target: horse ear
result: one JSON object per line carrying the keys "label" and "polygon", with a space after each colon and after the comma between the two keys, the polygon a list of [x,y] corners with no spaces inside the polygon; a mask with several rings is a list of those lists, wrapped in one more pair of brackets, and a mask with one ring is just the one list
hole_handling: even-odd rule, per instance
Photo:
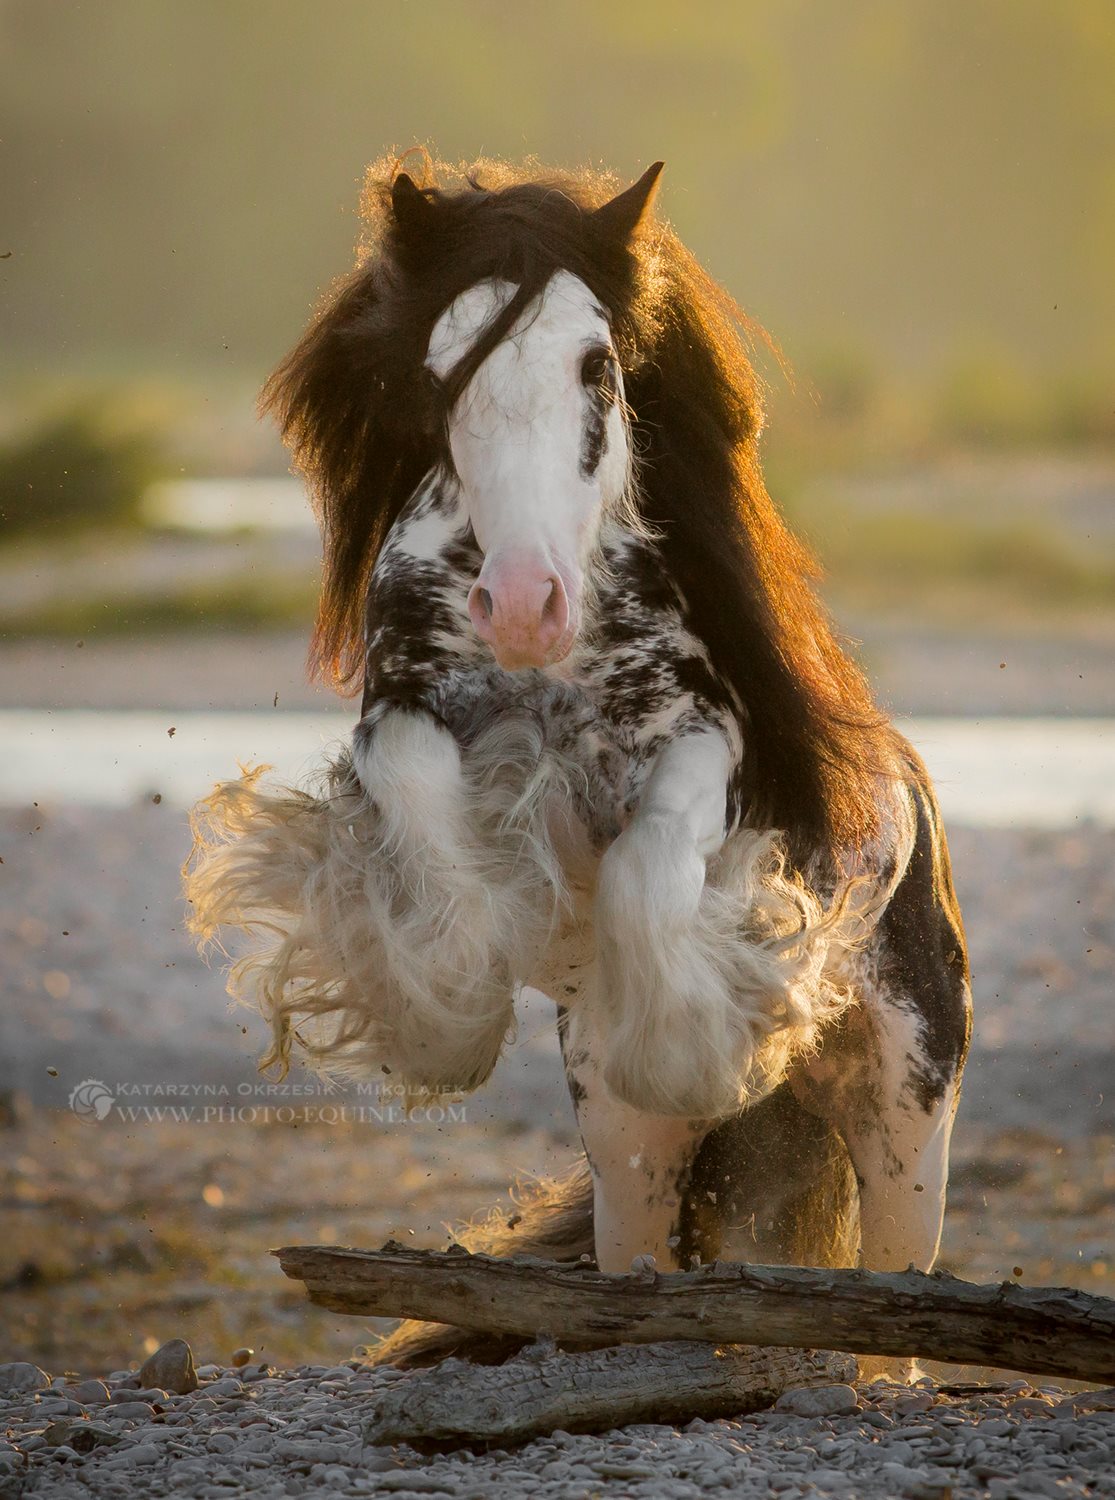
{"label": "horse ear", "polygon": [[665,162],[659,161],[651,165],[635,183],[593,213],[592,220],[610,237],[626,242],[632,238],[653,203],[659,178]]}
{"label": "horse ear", "polygon": [[397,224],[405,231],[415,231],[427,224],[434,210],[428,198],[407,173],[401,171],[395,178],[392,185],[392,210]]}

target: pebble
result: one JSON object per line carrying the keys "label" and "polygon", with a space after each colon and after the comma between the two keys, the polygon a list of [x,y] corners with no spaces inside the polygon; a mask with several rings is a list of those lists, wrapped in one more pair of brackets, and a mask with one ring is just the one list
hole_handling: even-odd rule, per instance
{"label": "pebble", "polygon": [[86,1406],[106,1404],[110,1398],[108,1387],[104,1381],[96,1379],[89,1379],[82,1382],[64,1387],[65,1393],[69,1398]]}
{"label": "pebble", "polygon": [[18,1479],[18,1493],[51,1495],[51,1500],[124,1500],[147,1493],[199,1500],[235,1495],[270,1500],[288,1496],[445,1496],[452,1500],[506,1500],[528,1494],[539,1500],[580,1500],[595,1493],[651,1500],[702,1500],[715,1493],[750,1500],[943,1500],[949,1489],[962,1500],[1109,1500],[1115,1447],[1115,1403],[1101,1393],[1034,1392],[1032,1387],[971,1392],[955,1398],[927,1386],[819,1387],[788,1392],[775,1409],[730,1420],[694,1420],[679,1430],[663,1424],[640,1424],[594,1436],[557,1432],[520,1448],[420,1456],[406,1447],[365,1448],[361,1435],[378,1392],[409,1376],[339,1364],[271,1373],[246,1388],[236,1376],[246,1367],[222,1368],[185,1399],[130,1375],[127,1382],[102,1382],[94,1419],[66,1414],[82,1382],[0,1398],[0,1470],[0,1496]]}
{"label": "pebble", "polygon": [[204,1387],[206,1396],[212,1399],[216,1399],[239,1396],[245,1393],[244,1385],[238,1378],[228,1377],[213,1381]]}
{"label": "pebble", "polygon": [[83,1405],[60,1393],[45,1394],[39,1403],[40,1411],[53,1417],[69,1415],[84,1415],[84,1409]]}
{"label": "pebble", "polygon": [[779,1412],[804,1417],[818,1417],[849,1414],[858,1410],[859,1398],[854,1388],[843,1383],[825,1386],[804,1387],[784,1392],[776,1401],[775,1410]]}
{"label": "pebble", "polygon": [[118,1419],[149,1419],[154,1416],[154,1408],[150,1403],[138,1401],[111,1402],[105,1414]]}
{"label": "pebble", "polygon": [[145,1444],[136,1444],[129,1447],[122,1456],[133,1464],[145,1465],[157,1461],[162,1455],[158,1446],[151,1443]]}
{"label": "pebble", "polygon": [[933,1407],[936,1398],[931,1392],[917,1392],[919,1393],[894,1401],[894,1410],[899,1416],[904,1416],[926,1412]]}
{"label": "pebble", "polygon": [[0,1395],[21,1394],[47,1390],[51,1385],[50,1377],[40,1367],[28,1362],[13,1362],[0,1365]]}
{"label": "pebble", "polygon": [[1076,1393],[1071,1399],[1072,1404],[1077,1411],[1115,1411],[1115,1387]]}
{"label": "pebble", "polygon": [[44,1431],[43,1436],[48,1445],[66,1445],[78,1454],[85,1454],[96,1448],[110,1447],[121,1441],[121,1435],[105,1424],[84,1421],[78,1422],[61,1422],[54,1423]]}
{"label": "pebble", "polygon": [[185,1340],[176,1338],[166,1342],[144,1361],[139,1371],[139,1383],[141,1387],[156,1388],[178,1394],[186,1394],[197,1388],[198,1379],[190,1346]]}
{"label": "pebble", "polygon": [[836,1469],[817,1468],[811,1471],[809,1477],[811,1483],[815,1486],[843,1490],[852,1488],[856,1481],[852,1475]]}
{"label": "pebble", "polygon": [[884,1412],[877,1410],[869,1410],[858,1413],[858,1424],[882,1430],[894,1427],[894,1420]]}
{"label": "pebble", "polygon": [[984,1437],[1001,1437],[1008,1436],[1016,1430],[1017,1424],[1004,1419],[992,1419],[981,1422],[979,1426],[979,1434]]}

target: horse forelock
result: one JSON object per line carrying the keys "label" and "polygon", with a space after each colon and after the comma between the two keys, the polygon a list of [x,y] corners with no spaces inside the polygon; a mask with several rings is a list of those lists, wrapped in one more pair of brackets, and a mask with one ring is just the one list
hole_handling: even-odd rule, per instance
{"label": "horse forelock", "polygon": [[[370,168],[363,201],[365,232],[358,267],[334,288],[313,325],[266,385],[262,404],[276,415],[312,490],[323,532],[324,580],[313,651],[316,667],[357,688],[363,667],[363,609],[368,577],[394,519],[427,472],[447,459],[447,412],[480,366],[560,270],[580,278],[606,310],[623,373],[638,469],[637,505],[685,602],[689,623],[740,703],[747,753],[743,776],[749,821],[785,829],[794,847],[856,843],[875,828],[878,778],[891,769],[889,733],[858,669],[842,650],[813,586],[815,566],[766,493],[757,456],[763,389],[748,356],[747,340],[757,332],[666,225],[654,221],[621,246],[596,233],[591,214],[616,190],[615,178],[589,171],[562,176],[485,161],[466,174],[435,167],[446,186],[423,189],[428,211],[418,229],[397,222],[390,208],[394,161]],[[425,364],[434,324],[458,296],[492,278],[516,287],[442,383],[431,383]]]}

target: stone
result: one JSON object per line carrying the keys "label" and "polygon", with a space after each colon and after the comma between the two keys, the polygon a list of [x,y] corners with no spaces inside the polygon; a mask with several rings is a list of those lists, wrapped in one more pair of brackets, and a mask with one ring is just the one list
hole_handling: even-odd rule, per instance
{"label": "stone", "polygon": [[144,1464],[156,1462],[162,1455],[159,1447],[151,1442],[146,1444],[136,1444],[128,1448],[125,1453],[125,1460],[135,1464]]}
{"label": "stone", "polygon": [[186,1394],[196,1389],[198,1384],[191,1348],[185,1340],[173,1339],[166,1342],[145,1361],[139,1370],[139,1385],[143,1388],[156,1388],[177,1394]]}
{"label": "stone", "polygon": [[816,1417],[844,1415],[857,1411],[859,1406],[858,1396],[854,1388],[844,1383],[825,1386],[798,1388],[784,1392],[776,1401],[775,1410],[781,1413],[804,1417]]}
{"label": "stone", "polygon": [[69,1398],[86,1406],[106,1404],[109,1400],[109,1393],[107,1385],[100,1379],[89,1379],[65,1387],[65,1393]]}
{"label": "stone", "polygon": [[230,1363],[233,1368],[240,1368],[247,1365],[253,1357],[254,1353],[253,1349],[246,1347],[242,1347],[237,1349],[232,1353]]}
{"label": "stone", "polygon": [[886,1430],[894,1427],[894,1421],[887,1413],[877,1410],[866,1410],[858,1414],[858,1420],[861,1425],[868,1426],[881,1430]]}
{"label": "stone", "polygon": [[51,1386],[51,1378],[39,1367],[29,1362],[19,1361],[0,1365],[0,1394],[20,1394],[48,1390]]}
{"label": "stone", "polygon": [[40,1412],[53,1418],[69,1415],[74,1416],[85,1416],[84,1406],[61,1393],[53,1392],[43,1393],[38,1404]]}
{"label": "stone", "polygon": [[150,1420],[154,1415],[154,1409],[150,1403],[138,1401],[112,1402],[105,1410],[104,1416],[124,1420],[135,1420],[139,1419]]}
{"label": "stone", "polygon": [[67,1462],[78,1459],[81,1456],[72,1448],[66,1444],[60,1444],[50,1450],[49,1455],[50,1459],[57,1462]]}
{"label": "stone", "polygon": [[923,1469],[890,1461],[880,1464],[879,1473],[898,1494],[911,1494],[919,1491],[926,1485],[928,1476]]}
{"label": "stone", "polygon": [[830,1489],[851,1489],[857,1482],[854,1476],[840,1470],[825,1468],[818,1468],[811,1471],[808,1477],[814,1485]]}
{"label": "stone", "polygon": [[227,1377],[212,1382],[205,1387],[206,1395],[216,1399],[240,1396],[244,1394],[244,1388],[242,1383],[239,1379],[232,1377]]}
{"label": "stone", "polygon": [[994,1438],[1012,1436],[1017,1430],[1017,1424],[1002,1418],[994,1418],[980,1422],[978,1430],[980,1436]]}
{"label": "stone", "polygon": [[95,1448],[113,1446],[121,1441],[121,1435],[101,1424],[87,1421],[72,1421],[64,1419],[53,1423],[45,1429],[43,1436],[47,1445],[54,1447],[65,1445],[78,1455],[90,1452]]}
{"label": "stone", "polygon": [[931,1409],[935,1402],[935,1395],[930,1392],[920,1392],[898,1399],[894,1404],[894,1409],[899,1416],[904,1416],[922,1413]]}
{"label": "stone", "polygon": [[1079,1412],[1111,1411],[1115,1410],[1115,1387],[1079,1392],[1074,1394],[1071,1398],[1072,1406]]}

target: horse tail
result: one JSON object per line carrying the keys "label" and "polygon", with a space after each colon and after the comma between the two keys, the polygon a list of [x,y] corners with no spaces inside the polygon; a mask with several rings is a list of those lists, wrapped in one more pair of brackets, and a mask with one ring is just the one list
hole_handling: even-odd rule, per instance
{"label": "horse tail", "polygon": [[[553,1261],[575,1262],[594,1255],[592,1185],[586,1162],[581,1162],[563,1176],[551,1179],[533,1179],[512,1190],[513,1210],[494,1208],[454,1230],[454,1241],[474,1253],[501,1257],[530,1256]],[[406,1320],[369,1350],[369,1363],[409,1368],[433,1364],[451,1355],[466,1357],[476,1363],[499,1363],[520,1349],[528,1340],[511,1336],[490,1335],[436,1323]]]}
{"label": "horse tail", "polygon": [[681,1236],[683,1251],[706,1262],[720,1258],[757,1264],[842,1267],[857,1264],[859,1240],[858,1190],[851,1161],[839,1132],[799,1101],[786,1081],[765,1098],[713,1128],[702,1140],[682,1203]]}

